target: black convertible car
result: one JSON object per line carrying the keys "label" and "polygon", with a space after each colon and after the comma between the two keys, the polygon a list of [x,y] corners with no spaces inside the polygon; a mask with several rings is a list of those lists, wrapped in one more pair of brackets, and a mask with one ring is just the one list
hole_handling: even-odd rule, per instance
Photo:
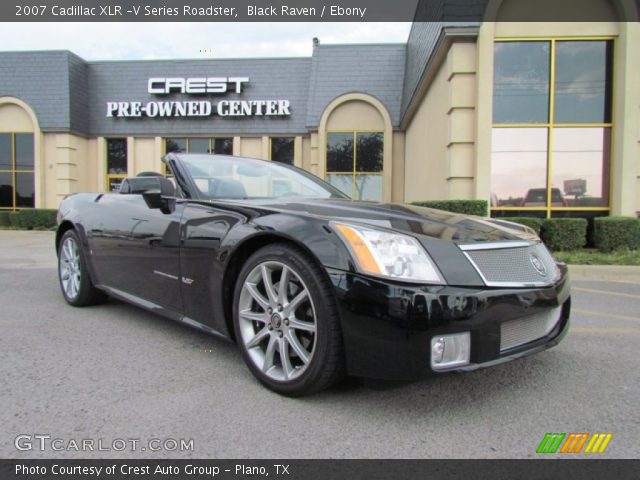
{"label": "black convertible car", "polygon": [[413,206],[352,201],[338,190],[305,171],[274,162],[218,155],[170,154],[165,157],[167,177],[149,172],[124,180],[119,193],[70,194],[60,205],[56,242],[61,290],[67,302],[78,307],[98,303],[109,295],[238,343],[249,369],[266,386],[282,394],[293,396],[317,392],[347,375],[407,380],[442,372],[471,370],[507,361],[555,346],[569,328],[570,290],[566,266],[556,262],[532,230],[520,225]]}

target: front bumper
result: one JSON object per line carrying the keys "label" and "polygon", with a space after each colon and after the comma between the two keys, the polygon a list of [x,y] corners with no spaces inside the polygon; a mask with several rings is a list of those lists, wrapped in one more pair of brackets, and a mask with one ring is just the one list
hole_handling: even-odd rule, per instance
{"label": "front bumper", "polygon": [[[415,286],[375,279],[358,274],[329,269],[328,273],[335,290],[342,322],[347,368],[350,375],[384,379],[411,380],[442,372],[434,372],[430,365],[430,347],[433,336],[469,331],[471,336],[470,364],[456,370],[465,371],[490,366],[544,350],[556,345],[568,331],[570,310],[570,287],[566,267],[562,266],[560,279],[552,286],[541,288],[479,288],[444,286]],[[521,318],[562,306],[558,321],[548,334],[531,342],[501,351],[501,323]]]}

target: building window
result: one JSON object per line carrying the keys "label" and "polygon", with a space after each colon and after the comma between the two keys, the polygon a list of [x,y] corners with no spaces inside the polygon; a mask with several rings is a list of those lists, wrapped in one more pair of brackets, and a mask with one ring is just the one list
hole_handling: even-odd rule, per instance
{"label": "building window", "polygon": [[557,212],[568,214],[583,215],[590,211],[603,213],[609,210],[609,199],[612,110],[613,39],[588,39],[570,40],[550,38],[530,40],[497,40],[494,49],[494,72],[491,195],[491,208],[493,216],[532,215],[550,218]]}
{"label": "building window", "polygon": [[212,139],[213,152],[216,154],[233,155],[233,138],[228,137],[226,138],[216,138]]}
{"label": "building window", "polygon": [[233,137],[219,137],[217,138],[165,138],[165,153],[199,153],[208,154],[212,153],[216,154],[233,155]]}
{"label": "building window", "polygon": [[270,160],[283,163],[290,165],[294,164],[294,137],[272,137],[270,140]]}
{"label": "building window", "polygon": [[326,178],[328,182],[356,200],[362,200],[381,201],[383,192],[383,140],[384,136],[382,132],[328,132],[327,139]]}
{"label": "building window", "polygon": [[0,210],[13,210],[23,208],[33,208],[35,204],[34,169],[35,162],[34,137],[32,133],[0,133]]}
{"label": "building window", "polygon": [[118,192],[123,179],[127,176],[127,138],[110,138],[106,139],[107,159],[107,191],[114,192]]}

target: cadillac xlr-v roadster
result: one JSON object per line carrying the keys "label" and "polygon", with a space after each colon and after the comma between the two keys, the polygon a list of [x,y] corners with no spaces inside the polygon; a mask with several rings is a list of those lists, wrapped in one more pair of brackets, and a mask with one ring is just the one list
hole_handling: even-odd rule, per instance
{"label": "cadillac xlr-v roadster", "polygon": [[303,170],[275,162],[219,155],[169,154],[165,157],[166,175],[148,172],[123,180],[119,192],[71,194],[60,204],[56,242],[61,290],[66,302],[77,307],[98,303],[110,296],[236,342],[252,374],[268,388],[290,397],[309,394],[328,387],[345,375],[407,380],[453,371],[467,371],[515,359],[556,345],[569,328],[570,290],[566,266],[557,262],[532,230],[518,224],[399,204],[353,201],[339,190]]}

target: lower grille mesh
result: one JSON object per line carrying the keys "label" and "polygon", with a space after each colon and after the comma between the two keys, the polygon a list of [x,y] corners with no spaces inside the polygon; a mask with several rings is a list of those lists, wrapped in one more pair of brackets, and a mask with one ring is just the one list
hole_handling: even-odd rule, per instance
{"label": "lower grille mesh", "polygon": [[528,343],[541,338],[549,334],[559,321],[562,307],[556,307],[556,308],[518,319],[505,322],[501,324],[501,333],[500,350],[503,351]]}

